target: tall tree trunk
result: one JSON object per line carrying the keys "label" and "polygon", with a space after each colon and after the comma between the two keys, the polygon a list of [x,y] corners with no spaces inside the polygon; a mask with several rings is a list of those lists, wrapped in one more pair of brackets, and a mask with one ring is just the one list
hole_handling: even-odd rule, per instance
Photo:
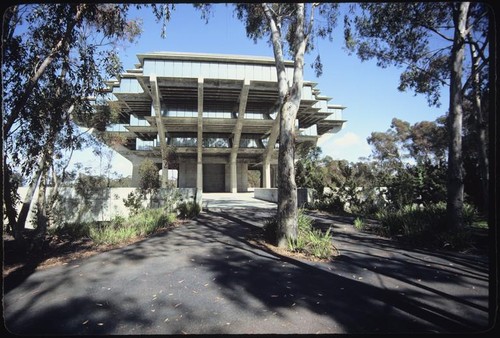
{"label": "tall tree trunk", "polygon": [[294,239],[297,237],[297,194],[295,180],[295,172],[293,160],[294,154],[295,130],[295,117],[297,112],[294,108],[290,101],[289,87],[286,74],[280,29],[281,23],[278,18],[273,16],[269,5],[264,3],[262,5],[271,30],[271,38],[276,65],[278,84],[278,90],[280,101],[280,128],[278,164],[280,173],[278,183],[278,208],[277,213],[278,225],[276,237],[278,247],[287,247],[287,238]]}
{"label": "tall tree trunk", "polygon": [[[478,147],[479,171],[482,186],[483,198],[483,206],[484,214],[488,215],[489,195],[489,179],[488,166],[487,143],[486,128],[487,124],[481,102],[480,74],[479,73],[479,55],[474,44],[470,44],[470,48],[472,63],[472,81],[473,97],[474,119],[476,131],[475,135],[477,138],[476,142]],[[470,32],[468,37],[471,37]]]}
{"label": "tall tree trunk", "polygon": [[297,194],[297,188],[295,178],[295,168],[294,161],[296,136],[295,131],[295,122],[299,108],[302,94],[304,57],[308,36],[312,32],[314,4],[311,9],[311,16],[306,33],[304,25],[305,5],[301,3],[296,4],[296,18],[294,44],[294,64],[293,83],[290,89],[287,81],[281,39],[281,24],[279,16],[273,16],[270,6],[264,3],[263,8],[271,30],[271,38],[276,64],[280,102],[280,123],[278,165],[280,175],[278,181],[278,213],[277,246],[286,248],[288,240],[295,240],[297,236],[298,217]]}
{"label": "tall tree trunk", "polygon": [[36,206],[37,210],[36,217],[36,225],[37,223],[36,232],[36,238],[40,240],[44,238],[48,224],[48,220],[46,206],[46,196],[47,180],[49,168],[45,163],[43,166],[40,184]]}
{"label": "tall tree trunk", "polygon": [[294,151],[295,153],[295,118],[298,109],[288,99],[282,107],[280,118],[280,142],[278,158],[279,167],[278,190],[278,222],[277,245],[280,247],[286,247],[288,239],[295,240],[297,236],[297,188],[295,180]]}
{"label": "tall tree trunk", "polygon": [[35,174],[29,186],[25,196],[23,202],[17,221],[15,225],[14,233],[20,234],[25,228],[25,224],[28,216],[29,210],[32,204],[34,195],[39,183],[40,178],[42,171],[42,166],[46,159],[44,155],[42,155],[39,160],[35,168]]}
{"label": "tall tree trunk", "polygon": [[448,119],[449,137],[448,173],[447,192],[447,205],[448,227],[452,229],[457,229],[463,227],[463,208],[464,186],[464,176],[462,150],[462,131],[463,109],[462,104],[463,100],[462,93],[462,72],[464,56],[464,44],[468,10],[470,3],[466,2],[449,4],[453,9],[453,18],[455,25],[454,38],[450,61],[450,103]]}
{"label": "tall tree trunk", "polygon": [[12,173],[10,168],[7,164],[5,155],[4,157],[3,162],[3,193],[4,199],[3,201],[4,205],[4,209],[7,217],[8,223],[8,229],[10,228],[14,237],[16,241],[21,242],[25,239],[22,236],[22,232],[19,232],[17,226],[16,227],[17,222],[16,220],[17,212],[15,208],[14,193],[15,187],[12,186]]}

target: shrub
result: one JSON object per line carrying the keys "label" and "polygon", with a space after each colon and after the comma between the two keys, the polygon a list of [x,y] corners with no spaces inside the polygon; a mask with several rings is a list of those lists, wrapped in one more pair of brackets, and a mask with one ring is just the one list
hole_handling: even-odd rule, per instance
{"label": "shrub", "polygon": [[89,237],[97,244],[116,244],[136,237],[145,236],[155,232],[160,228],[167,226],[175,221],[175,214],[171,213],[167,213],[162,209],[147,209],[149,210],[144,210],[132,216],[126,221],[121,217],[117,217],[113,221],[105,223],[103,222],[98,226],[94,226],[90,228]]}
{"label": "shrub", "polygon": [[[425,206],[411,205],[406,205],[399,210],[389,211],[385,210],[377,213],[376,216],[382,224],[382,234],[388,236],[396,236],[401,237],[405,240],[417,244],[435,245],[441,247],[446,245],[455,248],[463,247],[466,243],[468,238],[468,233],[467,229],[461,229],[457,232],[450,232],[446,226],[447,221],[446,206],[445,201]],[[472,224],[476,217],[477,213],[475,208],[465,203],[464,208],[464,223],[467,227]]]}
{"label": "shrub", "polygon": [[319,258],[329,258],[333,253],[333,246],[332,239],[329,228],[325,234],[320,229],[314,229],[312,225],[314,221],[310,217],[304,214],[303,210],[299,210],[298,217],[298,231],[296,240],[289,240],[288,244],[290,251],[300,252]]}
{"label": "shrub", "polygon": [[127,198],[123,200],[124,205],[129,209],[130,215],[134,215],[136,214],[143,208],[142,203],[143,197],[140,193],[130,192],[127,197]]}
{"label": "shrub", "polygon": [[359,217],[354,220],[354,225],[355,229],[360,230],[362,230],[363,229],[365,225],[364,226],[364,221],[360,218]]}
{"label": "shrub", "polygon": [[191,219],[195,218],[199,215],[200,211],[200,207],[199,204],[194,201],[182,201],[177,207],[177,211],[180,218],[185,219]]}
{"label": "shrub", "polygon": [[99,245],[104,244],[116,244],[138,236],[135,228],[126,226],[117,228],[110,226],[101,226],[99,227],[91,227],[89,236],[95,244]]}
{"label": "shrub", "polygon": [[151,209],[145,210],[129,218],[127,222],[130,226],[135,228],[139,236],[147,235],[154,232],[158,229],[162,227],[166,226],[172,223],[175,219],[175,215],[165,212],[163,209],[160,208],[156,209]]}
{"label": "shrub", "polygon": [[83,223],[63,223],[57,227],[48,229],[49,233],[57,236],[67,238],[71,240],[75,240],[80,239],[85,237],[89,237],[90,229],[91,227],[95,226],[95,222],[87,222]]}
{"label": "shrub", "polygon": [[[334,252],[335,248],[332,242],[332,238],[329,228],[325,234],[320,229],[314,229],[312,225],[314,221],[310,217],[304,214],[303,210],[299,210],[298,217],[298,229],[297,238],[294,240],[288,239],[288,249],[293,252],[299,252],[322,259],[330,257]],[[278,223],[276,217],[273,217],[266,220],[264,224],[263,231],[264,237],[266,241],[274,245],[278,242],[276,236]]]}

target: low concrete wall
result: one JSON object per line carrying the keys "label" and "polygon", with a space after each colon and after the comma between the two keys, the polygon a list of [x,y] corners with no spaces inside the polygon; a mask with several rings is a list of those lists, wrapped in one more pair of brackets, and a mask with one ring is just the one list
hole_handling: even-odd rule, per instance
{"label": "low concrete wall", "polygon": [[[278,188],[254,188],[254,197],[258,199],[278,203]],[[309,203],[313,201],[313,197],[314,189],[304,188],[297,188],[297,204],[300,209],[305,203]]]}
{"label": "low concrete wall", "polygon": [[[55,217],[69,222],[107,221],[117,216],[129,217],[129,210],[124,204],[124,199],[127,199],[128,195],[136,190],[135,188],[110,188],[97,191],[89,201],[84,201],[82,197],[77,194],[74,188],[61,188],[59,191],[61,202],[56,206]],[[158,196],[149,196],[141,202],[143,207],[147,207],[156,208],[164,206],[172,200],[168,198],[168,190],[160,189]],[[181,195],[181,200],[197,202],[201,208],[202,200],[201,190],[194,188],[175,188]],[[17,206],[17,211],[20,211],[24,197],[27,191],[28,187],[22,187],[18,189],[21,201]],[[27,218],[26,227],[32,228],[31,220],[33,219],[35,208],[33,203]],[[49,186],[47,194],[50,194],[51,190]],[[37,189],[34,194],[39,194]],[[174,208],[175,204],[170,207]]]}

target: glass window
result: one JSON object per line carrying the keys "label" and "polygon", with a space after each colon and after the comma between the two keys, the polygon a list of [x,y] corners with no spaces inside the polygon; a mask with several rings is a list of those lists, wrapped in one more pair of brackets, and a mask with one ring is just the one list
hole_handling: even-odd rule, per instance
{"label": "glass window", "polygon": [[171,143],[173,146],[182,147],[196,147],[197,145],[197,138],[183,137],[175,137],[171,139]]}
{"label": "glass window", "polygon": [[210,148],[228,148],[229,146],[229,140],[226,138],[203,138],[203,147]]}
{"label": "glass window", "polygon": [[259,148],[259,146],[257,140],[253,139],[246,138],[242,138],[240,141],[240,147],[243,148]]}
{"label": "glass window", "polygon": [[136,150],[149,150],[155,147],[155,142],[154,140],[148,141],[141,140],[140,138],[136,138]]}

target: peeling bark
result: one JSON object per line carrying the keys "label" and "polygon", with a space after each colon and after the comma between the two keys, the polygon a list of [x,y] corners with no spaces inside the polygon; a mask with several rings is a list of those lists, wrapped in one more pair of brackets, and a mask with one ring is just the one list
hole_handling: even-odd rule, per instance
{"label": "peeling bark", "polygon": [[[277,244],[280,248],[287,246],[287,241],[297,239],[297,219],[298,215],[297,198],[297,189],[295,178],[294,156],[295,152],[295,122],[301,99],[303,82],[303,70],[304,58],[307,42],[307,35],[304,30],[304,16],[305,10],[303,2],[296,5],[295,46],[293,83],[290,88],[286,76],[280,28],[281,24],[279,16],[274,15],[270,7],[265,2],[262,6],[271,30],[271,38],[276,64],[280,105],[280,127],[278,165],[280,174],[278,182],[278,213],[277,217],[278,223]],[[307,33],[311,33],[313,7]]]}

